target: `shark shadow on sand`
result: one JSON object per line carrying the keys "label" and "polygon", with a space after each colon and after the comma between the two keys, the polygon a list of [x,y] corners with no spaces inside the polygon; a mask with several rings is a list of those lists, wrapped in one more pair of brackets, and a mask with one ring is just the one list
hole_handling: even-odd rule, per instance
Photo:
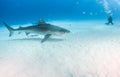
{"label": "shark shadow on sand", "polygon": [[[41,39],[42,41],[42,38],[22,38],[18,39],[11,39],[7,41],[38,41],[38,43]],[[64,41],[63,39],[55,38],[48,38],[50,39],[46,39],[51,42],[55,42]]]}

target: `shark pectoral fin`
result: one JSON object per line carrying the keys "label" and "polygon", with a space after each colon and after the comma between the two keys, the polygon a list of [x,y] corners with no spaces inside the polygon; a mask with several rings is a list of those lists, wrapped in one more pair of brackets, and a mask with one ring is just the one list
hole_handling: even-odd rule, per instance
{"label": "shark pectoral fin", "polygon": [[42,40],[41,39],[41,43],[45,42],[51,35],[52,34],[46,34]]}
{"label": "shark pectoral fin", "polygon": [[9,34],[9,36],[10,38],[13,34],[12,30]]}

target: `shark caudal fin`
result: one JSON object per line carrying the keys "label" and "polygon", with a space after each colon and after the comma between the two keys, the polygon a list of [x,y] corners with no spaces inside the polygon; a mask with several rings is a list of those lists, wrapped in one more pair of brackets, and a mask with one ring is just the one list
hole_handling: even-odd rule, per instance
{"label": "shark caudal fin", "polygon": [[9,36],[10,38],[13,34],[14,29],[6,24],[4,21],[3,23],[7,29],[8,29],[10,33],[9,32]]}

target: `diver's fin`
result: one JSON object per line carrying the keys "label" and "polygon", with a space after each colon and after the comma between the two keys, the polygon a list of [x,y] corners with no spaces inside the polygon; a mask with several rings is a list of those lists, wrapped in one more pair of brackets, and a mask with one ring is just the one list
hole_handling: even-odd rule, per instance
{"label": "diver's fin", "polygon": [[9,36],[10,38],[13,34],[14,29],[6,24],[4,21],[3,23],[7,29],[8,29],[10,33],[9,32]]}
{"label": "diver's fin", "polygon": [[51,35],[52,34],[46,34],[42,40],[41,39],[41,43],[45,42]]}

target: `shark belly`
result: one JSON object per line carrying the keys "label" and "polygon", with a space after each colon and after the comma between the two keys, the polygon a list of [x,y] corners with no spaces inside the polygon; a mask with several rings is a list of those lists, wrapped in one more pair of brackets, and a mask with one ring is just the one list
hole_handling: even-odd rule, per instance
{"label": "shark belly", "polygon": [[34,30],[21,30],[18,32],[23,32],[35,35],[44,35],[48,34],[52,34],[54,33],[50,31],[46,31]]}

